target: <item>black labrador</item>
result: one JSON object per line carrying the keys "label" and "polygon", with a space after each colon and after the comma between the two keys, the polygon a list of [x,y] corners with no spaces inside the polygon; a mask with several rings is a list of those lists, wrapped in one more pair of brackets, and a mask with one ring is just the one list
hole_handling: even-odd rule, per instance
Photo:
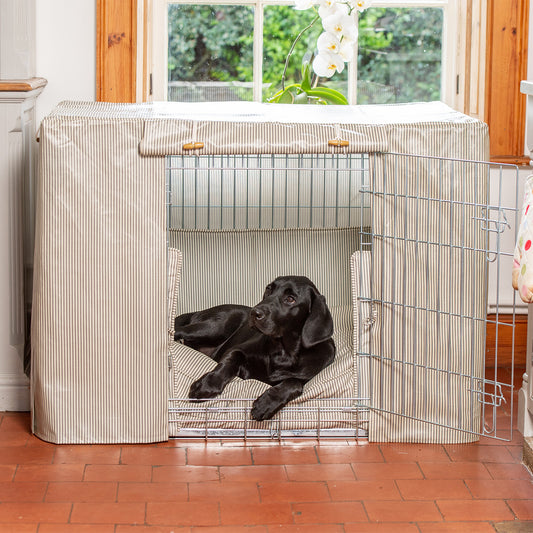
{"label": "black labrador", "polygon": [[259,421],[269,419],[287,403],[301,394],[305,383],[316,375],[334,360],[335,346],[333,339],[333,320],[324,298],[308,278],[301,276],[284,276],[277,278],[266,287],[262,301],[253,308],[237,305],[222,305],[198,312],[181,315],[175,319],[175,340],[204,353],[212,358],[218,363],[216,367],[196,381],[190,387],[189,398],[195,402],[216,397],[235,376],[245,379],[257,379],[272,386],[253,402],[251,417]]}

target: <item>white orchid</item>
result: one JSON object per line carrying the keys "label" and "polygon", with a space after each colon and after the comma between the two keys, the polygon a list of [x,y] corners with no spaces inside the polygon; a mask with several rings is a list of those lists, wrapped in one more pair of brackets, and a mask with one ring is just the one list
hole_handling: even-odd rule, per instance
{"label": "white orchid", "polygon": [[355,42],[347,39],[343,39],[340,46],[339,50],[339,54],[345,62],[349,62],[353,60],[355,46]]}
{"label": "white orchid", "polygon": [[[358,35],[357,22],[357,14],[370,6],[372,0],[295,0],[295,9],[302,10],[312,9],[315,15],[311,22],[300,31],[293,42],[287,56],[284,69],[281,78],[281,89],[269,99],[270,102],[285,103],[293,103],[301,100],[302,95],[319,103],[348,104],[346,97],[336,90],[332,88],[317,86],[318,78],[312,79],[311,67],[318,77],[331,78],[336,72],[341,73],[344,69],[346,63],[353,60]],[[304,63],[301,83],[292,83],[286,87],[285,82],[290,58],[302,35],[315,25],[320,19],[324,30],[318,38],[317,43],[318,52],[311,65],[307,62]]]}
{"label": "white orchid", "polygon": [[328,52],[334,54],[339,54],[341,49],[341,43],[336,35],[327,32],[323,32],[319,37],[317,41],[317,47],[319,52]]}
{"label": "white orchid", "polygon": [[345,38],[354,41],[357,39],[358,32],[354,17],[343,12],[338,12],[323,19],[322,24],[325,31],[336,35],[339,40]]}
{"label": "white orchid", "polygon": [[344,68],[344,60],[339,54],[335,54],[327,52],[320,52],[313,61],[313,69],[315,73],[319,76],[327,77],[328,78],[332,77],[335,72],[342,72]]}
{"label": "white orchid", "polygon": [[345,3],[341,3],[336,0],[319,0],[319,5],[318,12],[319,16],[323,19],[328,16],[335,14],[342,11],[348,13],[349,10],[348,7]]}
{"label": "white orchid", "polygon": [[295,0],[295,9],[298,10],[306,10],[311,8],[315,4],[315,0]]}
{"label": "white orchid", "polygon": [[358,11],[361,12],[368,8],[371,3],[371,0],[352,0],[350,3],[351,6]]}

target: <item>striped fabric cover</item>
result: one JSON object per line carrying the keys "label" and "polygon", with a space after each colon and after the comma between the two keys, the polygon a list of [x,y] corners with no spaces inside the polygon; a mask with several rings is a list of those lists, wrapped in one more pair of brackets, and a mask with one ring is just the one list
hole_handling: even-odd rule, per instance
{"label": "striped fabric cover", "polygon": [[181,282],[182,254],[180,250],[170,247],[168,250],[168,313],[168,326],[169,340],[173,340],[174,321],[178,304],[180,286]]}
{"label": "striped fabric cover", "polygon": [[[33,432],[41,438],[54,443],[76,443],[149,442],[166,440],[168,436],[167,396],[166,323],[167,293],[166,264],[167,260],[164,159],[138,157],[138,145],[143,133],[143,121],[137,118],[111,119],[62,115],[46,118],[41,127],[40,158],[41,169],[37,197],[37,217],[32,326],[32,356]],[[80,114],[67,105],[64,113]],[[113,106],[103,106],[110,114]]]}
{"label": "striped fabric cover", "polygon": [[[385,150],[387,145],[384,127],[375,125],[363,125],[353,124],[348,127],[335,124],[285,123],[243,122],[199,121],[193,120],[185,121],[157,120],[147,121],[144,140],[140,144],[140,153],[147,156],[166,154],[180,155],[191,152],[183,148],[188,143],[201,142],[203,146],[193,152],[198,155],[209,154],[225,155],[230,154],[283,154],[298,153],[302,154],[325,153],[365,153]],[[348,146],[340,149],[329,144],[330,140],[340,139],[350,142]]]}
{"label": "striped fabric cover", "polygon": [[[486,125],[454,110],[439,102],[393,105],[349,106],[297,106],[246,102],[186,104],[185,103],[154,103],[139,148],[140,154],[148,156],[180,155],[184,153],[205,154],[336,153],[363,153],[389,151],[462,157],[469,157],[468,144],[463,143],[467,137],[475,144],[480,135],[486,135]],[[340,148],[328,145],[334,139],[348,140],[349,144]],[[202,142],[203,147],[193,150],[184,150],[183,144]],[[135,108],[135,113],[145,113],[147,108]],[[437,137],[440,144],[433,144]]]}
{"label": "striped fabric cover", "polygon": [[[279,275],[305,275],[314,281],[321,293],[325,295],[334,320],[337,354],[335,362],[308,383],[301,397],[291,402],[290,406],[309,407],[335,407],[337,412],[331,415],[323,414],[321,422],[323,428],[339,427],[355,428],[357,413],[342,409],[358,396],[356,362],[353,347],[353,318],[350,261],[353,251],[358,248],[359,234],[356,228],[341,229],[234,230],[175,230],[170,233],[171,246],[182,251],[183,261],[175,315],[224,303],[253,305],[261,300],[265,285]],[[190,384],[216,365],[210,358],[178,343],[171,342],[172,373],[171,398],[187,398]],[[253,380],[243,380],[236,378],[226,388],[221,398],[254,399],[267,389],[267,385]],[[305,429],[317,427],[317,410],[313,410],[297,413],[282,413],[282,429]],[[198,427],[197,417],[187,417],[186,408],[191,405],[186,401],[172,403],[185,410],[170,426],[170,436],[177,436],[183,428]],[[222,410],[210,417],[211,427],[241,429],[242,425],[233,424],[234,413],[226,413]],[[216,400],[206,405],[219,407],[249,407],[251,402],[223,402]],[[248,428],[269,428],[270,422],[258,423],[250,421]],[[197,283],[199,263],[203,266],[201,283]],[[344,398],[344,401],[323,401],[328,398]]]}
{"label": "striped fabric cover", "polygon": [[376,316],[374,308],[368,300],[371,277],[371,253],[367,251],[356,251],[351,258],[351,276],[353,320],[353,342],[355,357],[356,388],[358,401],[363,408],[360,418],[366,422],[362,427],[368,434],[369,409],[371,405],[371,360],[370,356],[372,331]]}

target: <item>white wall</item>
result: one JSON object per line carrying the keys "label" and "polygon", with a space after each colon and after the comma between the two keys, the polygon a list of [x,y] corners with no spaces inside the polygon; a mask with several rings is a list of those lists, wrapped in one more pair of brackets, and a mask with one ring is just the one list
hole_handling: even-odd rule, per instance
{"label": "white wall", "polygon": [[60,102],[64,100],[92,101],[96,100],[96,0],[36,0],[36,76],[46,78],[49,83],[37,101],[36,116],[37,125]]}

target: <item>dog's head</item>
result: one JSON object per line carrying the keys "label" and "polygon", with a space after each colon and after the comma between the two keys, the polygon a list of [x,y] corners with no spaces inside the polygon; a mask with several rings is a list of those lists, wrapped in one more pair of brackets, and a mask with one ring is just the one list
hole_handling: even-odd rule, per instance
{"label": "dog's head", "polygon": [[323,342],[333,335],[333,321],[324,297],[319,292],[315,286],[307,277],[299,276],[283,276],[277,278],[266,287],[262,301],[251,310],[250,317],[250,325],[266,335],[273,337],[283,337],[288,335],[300,335],[303,347],[307,348]]}

